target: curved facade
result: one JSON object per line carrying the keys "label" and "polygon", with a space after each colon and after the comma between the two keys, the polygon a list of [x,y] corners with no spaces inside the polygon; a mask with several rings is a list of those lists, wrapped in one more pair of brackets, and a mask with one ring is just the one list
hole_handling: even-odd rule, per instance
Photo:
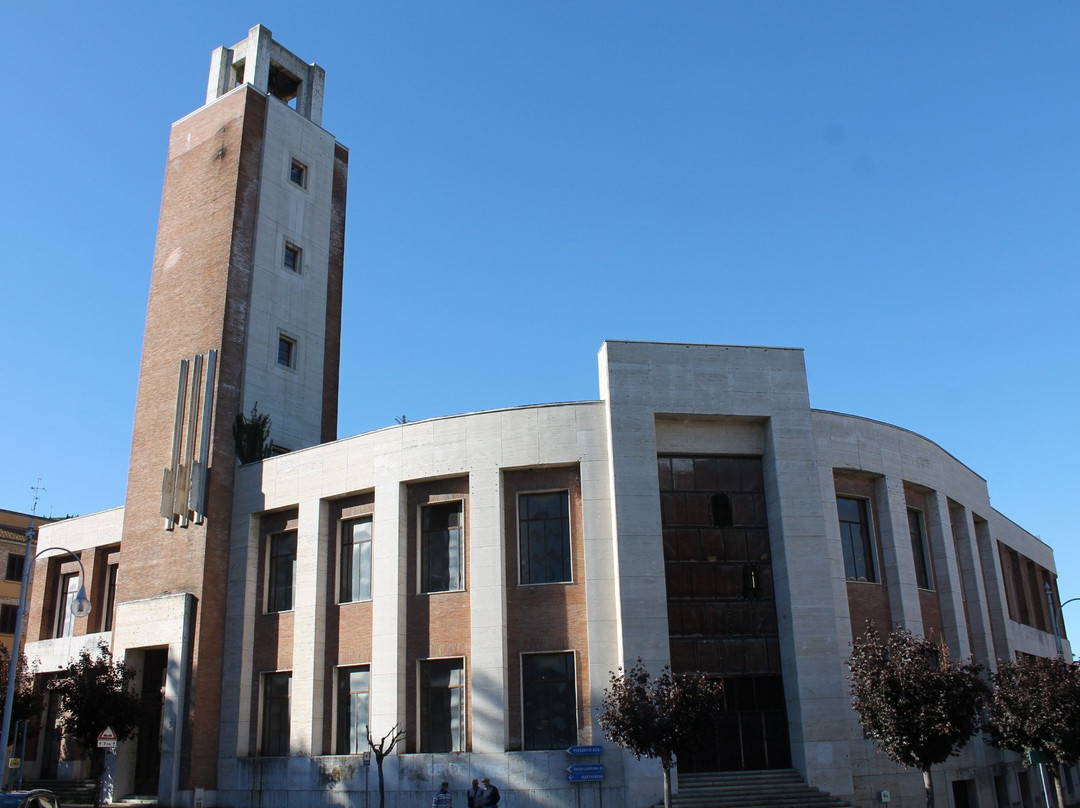
{"label": "curved facade", "polygon": [[[641,659],[650,669],[701,670],[725,681],[725,710],[711,739],[681,756],[678,777],[752,770],[796,770],[806,784],[867,807],[889,790],[895,805],[923,804],[921,777],[895,767],[864,740],[848,701],[844,661],[867,619],[933,636],[988,665],[1019,653],[1053,655],[1059,612],[1052,550],[991,508],[985,481],[931,441],[897,427],[811,408],[800,349],[607,341],[600,350],[598,400],[441,417],[335,441],[348,151],[321,128],[323,72],[286,51],[259,25],[243,41],[213,54],[206,106],[174,124],[151,289],[125,508],[43,526],[38,547],[63,546],[81,556],[94,609],[87,622],[70,621],[65,610],[78,585],[79,566],[61,556],[37,561],[26,652],[44,680],[81,650],[103,641],[137,671],[136,688],[151,708],[137,738],[122,744],[111,762],[113,795],[145,794],[168,806],[366,806],[380,791],[367,740],[404,735],[383,766],[388,808],[423,805],[446,779],[460,802],[472,778],[491,777],[506,806],[647,807],[661,799],[660,769],[605,742],[595,717],[611,672]],[[975,742],[933,775],[941,804],[1027,804],[1034,788],[1016,759]],[[26,776],[80,778],[86,763],[60,744],[53,699],[26,754]],[[272,419],[273,457],[239,466],[230,426],[256,402]]]}

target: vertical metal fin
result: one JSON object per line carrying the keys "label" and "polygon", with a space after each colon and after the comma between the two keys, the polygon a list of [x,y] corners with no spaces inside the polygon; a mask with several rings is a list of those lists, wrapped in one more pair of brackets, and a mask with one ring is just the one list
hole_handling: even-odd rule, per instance
{"label": "vertical metal fin", "polygon": [[163,491],[163,508],[168,503],[169,514],[165,516],[166,522],[166,530],[171,530],[174,524],[176,493],[176,485],[179,467],[184,409],[187,390],[188,376],[188,359],[182,359],[180,365],[178,387],[174,420],[172,451],[170,465],[166,472],[171,484],[167,500]]}
{"label": "vertical metal fin", "polygon": [[190,493],[191,472],[194,461],[195,437],[197,424],[198,410],[199,387],[201,379],[203,359],[202,354],[194,356],[192,368],[190,390],[190,401],[187,412],[183,456],[185,472],[176,486],[176,512],[179,516],[179,523],[181,527],[186,527],[188,523],[188,504]]}
{"label": "vertical metal fin", "polygon": [[193,521],[197,524],[202,524],[206,508],[206,491],[212,419],[217,350],[211,349],[206,354],[206,369],[202,405],[202,414],[198,458],[193,462],[192,467],[189,507],[192,512]]}

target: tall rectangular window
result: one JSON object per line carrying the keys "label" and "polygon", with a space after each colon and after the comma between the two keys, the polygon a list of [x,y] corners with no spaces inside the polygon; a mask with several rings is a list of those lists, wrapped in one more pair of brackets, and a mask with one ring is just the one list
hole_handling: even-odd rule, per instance
{"label": "tall rectangular window", "polygon": [[421,515],[421,568],[420,573],[421,591],[426,593],[463,590],[463,542],[463,501],[453,501],[423,507]]}
{"label": "tall rectangular window", "polygon": [[462,658],[453,659],[421,661],[420,669],[420,752],[465,752],[465,712],[464,667]]}
{"label": "tall rectangular window", "polygon": [[264,756],[288,756],[290,751],[290,714],[291,672],[276,672],[262,674],[262,705],[261,718],[262,724],[260,754]]}
{"label": "tall rectangular window", "polygon": [[116,599],[116,590],[118,574],[118,564],[109,564],[108,571],[105,610],[102,620],[102,631],[111,631],[114,623]]}
{"label": "tall rectangular window", "polygon": [[577,740],[576,693],[574,653],[570,652],[560,653],[526,654],[522,657],[522,668],[524,749],[529,750],[561,749],[574,745]]}
{"label": "tall rectangular window", "polygon": [[341,538],[339,603],[346,603],[371,599],[371,557],[372,517],[359,519],[342,523]]}
{"label": "tall rectangular window", "polygon": [[534,584],[572,581],[569,506],[569,493],[565,491],[523,494],[519,498],[520,579],[522,584]]}
{"label": "tall rectangular window", "polygon": [[5,580],[12,581],[21,581],[25,562],[25,557],[20,554],[10,553],[7,558]]}
{"label": "tall rectangular window", "polygon": [[78,593],[79,585],[79,575],[75,573],[61,575],[59,582],[54,637],[58,638],[74,636],[75,617],[72,613],[71,608]]}
{"label": "tall rectangular window", "polygon": [[17,605],[9,604],[4,604],[0,606],[0,634],[14,634],[16,626],[18,609]]}
{"label": "tall rectangular window", "polygon": [[908,508],[909,531],[918,588],[931,590],[934,588],[929,553],[924,526],[922,513],[918,510]]}
{"label": "tall rectangular window", "polygon": [[837,496],[837,506],[845,566],[846,578],[850,580],[873,582],[877,581],[874,544],[869,521],[867,500]]}
{"label": "tall rectangular window", "polygon": [[291,610],[293,606],[296,560],[296,532],[288,532],[270,536],[269,548],[267,587],[267,612],[279,612]]}
{"label": "tall rectangular window", "polygon": [[338,668],[337,729],[336,754],[360,754],[368,749],[367,732],[369,709],[369,670],[367,666]]}

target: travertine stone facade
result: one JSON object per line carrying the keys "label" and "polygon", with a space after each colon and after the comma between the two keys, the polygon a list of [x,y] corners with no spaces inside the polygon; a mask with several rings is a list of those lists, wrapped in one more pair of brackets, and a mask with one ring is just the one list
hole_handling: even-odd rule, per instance
{"label": "travertine stone facade", "polygon": [[[51,557],[36,564],[27,653],[44,681],[81,650],[103,642],[136,669],[139,693],[161,705],[111,762],[114,796],[152,792],[161,806],[351,806],[376,798],[378,775],[363,762],[367,727],[376,740],[398,728],[407,734],[383,767],[389,808],[419,805],[446,779],[460,801],[470,779],[489,776],[502,790],[504,807],[647,808],[661,797],[660,771],[605,742],[596,715],[611,673],[642,659],[652,671],[696,667],[725,680],[725,711],[710,742],[682,757],[681,773],[793,766],[809,784],[867,807],[887,788],[896,806],[922,804],[921,777],[898,770],[864,740],[847,699],[844,660],[867,619],[942,637],[956,653],[991,665],[1018,652],[1052,655],[1056,584],[1052,550],[991,508],[985,481],[936,444],[897,426],[811,408],[801,349],[607,341],[599,351],[599,399],[436,418],[336,440],[347,151],[322,129],[323,73],[289,53],[258,25],[242,43],[213,52],[206,105],[173,125],[151,288],[125,507],[42,527],[39,547],[64,546],[81,556],[95,612],[73,628],[64,611],[79,564]],[[977,741],[934,774],[941,805],[959,780],[987,805],[1000,793],[1016,803],[1022,778],[1017,760]],[[255,404],[273,418],[272,442],[283,454],[237,466],[232,423]],[[37,747],[28,751],[28,775],[79,777],[86,762],[64,756],[47,714]],[[603,763],[602,781],[569,782],[568,764]],[[573,758],[567,746],[605,747]]]}

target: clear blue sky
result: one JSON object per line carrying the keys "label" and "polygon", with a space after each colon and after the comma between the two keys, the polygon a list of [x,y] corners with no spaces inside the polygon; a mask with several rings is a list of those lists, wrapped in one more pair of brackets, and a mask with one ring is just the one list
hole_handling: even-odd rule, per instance
{"label": "clear blue sky", "polygon": [[[40,475],[44,514],[86,513],[122,504],[141,340],[170,123],[203,104],[211,49],[236,42],[260,21],[289,49],[327,69],[324,126],[351,149],[340,428],[342,437],[385,426],[403,413],[411,420],[480,409],[597,397],[596,352],[604,338],[805,347],[813,406],[894,422],[931,438],[986,478],[994,506],[1056,547],[1063,597],[1080,595],[1077,305],[1080,301],[1080,4],[993,2],[438,2],[372,3],[188,2],[166,13],[160,4],[17,3],[5,12],[7,83],[0,137],[4,164],[4,395],[0,403],[0,506],[27,511]],[[1080,636],[1080,603],[1066,608],[1075,642]]]}

